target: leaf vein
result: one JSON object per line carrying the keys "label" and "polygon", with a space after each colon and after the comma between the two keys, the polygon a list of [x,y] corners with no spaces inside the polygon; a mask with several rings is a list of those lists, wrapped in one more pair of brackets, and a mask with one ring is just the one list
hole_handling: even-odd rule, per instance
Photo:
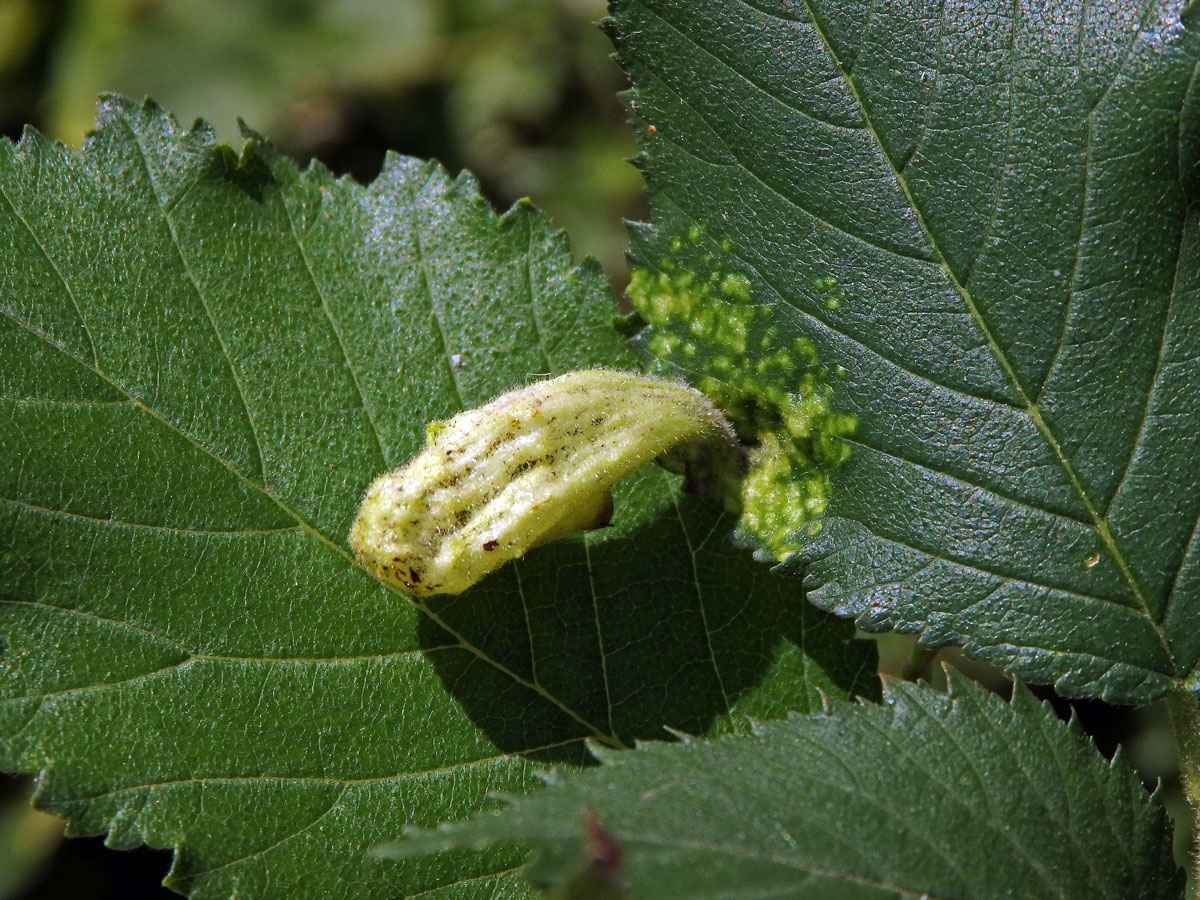
{"label": "leaf vein", "polygon": [[195,657],[189,657],[184,659],[127,677],[111,681],[99,682],[35,694],[18,695],[0,698],[0,703],[12,703],[36,700],[45,702],[107,689],[123,687],[154,679],[184,668],[194,661]]}
{"label": "leaf vein", "polygon": [[687,528],[685,515],[679,505],[678,496],[673,496],[673,505],[687,547],[702,628],[705,636],[707,652],[721,694],[723,710],[732,710],[734,705],[730,694],[725,685],[713,642],[713,632],[709,624],[705,607],[705,594],[703,580],[700,575],[697,563],[698,548],[694,546]]}
{"label": "leaf vein", "polygon": [[[1024,844],[1016,840],[1007,824],[994,819],[988,810],[986,791],[982,795],[985,805],[984,810],[980,811],[921,765],[917,758],[899,742],[894,740],[889,728],[880,727],[870,716],[861,716],[861,724],[864,729],[873,731],[900,756],[908,760],[911,766],[911,771],[915,770],[929,786],[942,794],[950,804],[967,813],[969,818],[980,821],[990,831],[1005,842],[1028,863],[1032,871],[1036,872],[1048,891],[1066,900],[1065,888],[1061,885],[1056,886],[1044,864],[1036,859]],[[921,711],[933,725],[947,735],[963,754],[963,758],[978,778],[971,758],[940,720],[935,719],[916,703],[907,709]]]}
{"label": "leaf vein", "polygon": [[[80,325],[88,341],[92,356],[92,364],[97,370],[99,367],[98,349],[88,322],[68,281],[35,232],[27,219],[14,203],[4,185],[0,181],[0,195],[4,200],[49,265],[61,284],[71,302]],[[20,321],[13,315],[14,320]]]}
{"label": "leaf vein", "polygon": [[109,625],[141,633],[154,640],[171,645],[187,659],[193,658],[195,654],[181,643],[165,635],[148,628],[102,615],[92,611],[58,605],[39,600],[20,600],[0,598],[0,604],[32,606],[90,619]]}
{"label": "leaf vein", "polygon": [[403,597],[438,626],[460,642],[461,648],[508,677],[518,684],[541,697],[588,731],[599,741],[609,746],[625,749],[625,746],[616,735],[604,732],[536,681],[525,678],[488,654],[468,640],[452,626],[440,617],[425,603],[417,600],[392,587],[387,587],[395,593]]}
{"label": "leaf vein", "polygon": [[1055,347],[1040,383],[1036,386],[1031,395],[1032,402],[1038,403],[1047,384],[1051,380],[1060,361],[1062,352],[1065,346],[1071,315],[1079,289],[1082,267],[1084,236],[1087,230],[1087,220],[1093,168],[1094,117],[1093,110],[1086,115],[1083,167],[1078,203],[1078,223],[1068,295],[1062,307],[1061,321]]}
{"label": "leaf vein", "polygon": [[982,232],[976,252],[965,266],[962,277],[964,284],[969,284],[976,265],[985,252],[999,216],[1001,196],[1012,172],[1010,155],[1014,130],[1013,124],[1014,108],[1013,90],[1012,86],[1015,80],[1013,60],[1015,56],[1018,0],[1014,0],[1013,20],[1010,26],[1007,61],[1008,65],[1008,79],[1005,88],[1006,110],[1006,122],[1004,132],[1005,145],[1002,157],[1005,161],[992,193],[993,197],[987,225]]}
{"label": "leaf vein", "polygon": [[1055,511],[1005,493],[997,488],[974,482],[965,477],[934,468],[929,465],[892,451],[885,450],[857,436],[842,438],[845,442],[914,467],[922,471],[957,484],[989,495],[1014,506],[1053,518],[1063,522],[1081,526],[1091,529],[1093,523],[1068,513]]}
{"label": "leaf vein", "polygon": [[528,217],[524,221],[526,233],[526,251],[522,259],[523,263],[522,268],[529,305],[530,315],[534,331],[535,341],[545,361],[547,371],[555,371],[555,367],[544,342],[541,324],[539,318],[534,284],[529,260],[533,250],[533,236]]}
{"label": "leaf vein", "polygon": [[[1103,896],[1105,885],[1096,869],[1093,858],[1080,847],[1075,831],[1071,826],[1069,812],[1065,819],[1057,813],[1047,801],[1043,777],[1036,778],[1022,765],[1020,754],[1014,751],[1010,742],[978,701],[978,696],[964,692],[954,699],[957,704],[969,699],[979,712],[979,716],[997,739],[995,744],[1003,750],[1031,788],[1025,796],[1035,796],[1048,817],[1055,821],[1066,832],[1075,852],[1067,856],[1085,862],[1095,896]],[[936,720],[922,705],[914,704],[918,709],[939,726],[964,754],[964,758],[970,760],[953,729],[945,726],[945,722]],[[1052,758],[1059,764],[1058,756],[1038,725],[1038,729]]]}
{"label": "leaf vein", "polygon": [[416,900],[416,898],[425,897],[451,887],[503,877],[519,872],[525,867],[524,863],[519,865],[488,873],[467,878],[459,879],[439,885],[405,896],[405,900]]}
{"label": "leaf vein", "polygon": [[[873,346],[845,332],[840,331],[818,315],[799,306],[777,286],[754,264],[735,248],[726,252],[756,276],[784,306],[830,333],[835,334],[894,369],[897,373],[908,376],[933,389],[999,409],[1023,412],[1022,408],[997,399],[982,396],[936,381],[930,375],[908,368]],[[688,214],[686,206],[664,191],[664,195],[674,205]],[[645,265],[645,267],[661,273],[657,266]],[[686,367],[680,366],[683,370],[688,371]]]}
{"label": "leaf vein", "polygon": [[597,649],[601,673],[601,680],[604,690],[606,714],[606,723],[609,733],[615,735],[611,685],[607,664],[608,655],[606,649],[604,639],[604,631],[600,615],[600,601],[595,587],[589,540],[585,536],[582,545],[588,577],[589,592],[592,604],[593,619],[596,631]]}
{"label": "leaf vein", "polygon": [[1120,64],[1115,68],[1113,76],[1091,105],[1089,112],[1093,111],[1105,101],[1122,76],[1129,61],[1132,57],[1134,48],[1145,29],[1152,12],[1155,8],[1155,3],[1147,3],[1137,27],[1132,29],[1124,50]]}
{"label": "leaf vein", "polygon": [[19,326],[44,342],[80,367],[94,374],[125,396],[134,407],[186,441],[190,445],[212,459],[241,482],[269,499],[288,515],[295,519],[302,529],[324,541],[346,556],[344,552],[307,522],[272,492],[266,490],[263,483],[251,479],[226,459],[185,431],[178,425],[131,393],[125,386],[117,382],[103,371],[80,359],[54,339],[16,317],[9,309],[0,306],[0,314],[5,315]]}
{"label": "leaf vein", "polygon": [[1168,611],[1174,598],[1178,584],[1179,577],[1189,560],[1200,545],[1200,505],[1199,503],[1189,538],[1185,544],[1185,550],[1179,565],[1171,574],[1168,585],[1161,620],[1165,623]]}
{"label": "leaf vein", "polygon": [[59,408],[75,408],[88,409],[101,407],[134,406],[133,402],[129,399],[107,400],[78,400],[40,397],[26,397],[6,396],[0,398],[0,402],[10,403],[16,406],[41,406],[54,409]]}
{"label": "leaf vein", "polygon": [[1126,612],[1144,621],[1145,617],[1141,610],[1103,597],[1083,593],[1076,590],[1019,577],[986,568],[981,564],[957,555],[943,555],[890,535],[880,533],[867,524],[843,513],[840,517],[856,524],[872,534],[878,539],[949,564],[961,567],[978,574],[1050,593],[1057,593],[1090,603],[1103,606],[1107,609]]}
{"label": "leaf vein", "polygon": [[623,843],[670,849],[689,854],[703,853],[707,859],[724,855],[752,861],[776,864],[802,873],[807,877],[814,875],[889,891],[910,900],[954,900],[947,895],[935,894],[921,889],[909,889],[882,879],[871,878],[850,872],[804,863],[798,860],[745,847],[694,840],[677,839],[669,841],[652,836],[634,835],[623,832],[621,836]]}
{"label": "leaf vein", "polygon": [[300,525],[296,525],[261,528],[216,529],[173,526],[151,523],[135,522],[86,514],[68,510],[51,508],[17,498],[0,496],[0,501],[35,512],[57,517],[98,524],[98,525],[184,535],[221,536],[258,536],[300,531]]}
{"label": "leaf vein", "polygon": [[[147,790],[194,785],[225,784],[255,784],[267,782],[286,784],[313,784],[340,785],[348,788],[363,785],[370,785],[405,779],[452,773],[478,766],[499,762],[513,762],[513,756],[510,752],[472,760],[458,761],[445,765],[412,771],[391,773],[384,775],[349,778],[327,775],[291,775],[264,773],[241,775],[204,775],[127,785],[91,795],[66,798],[54,801],[62,804],[91,803],[118,795]],[[527,748],[524,753],[537,753],[579,743],[579,737]]]}
{"label": "leaf vein", "polygon": [[120,118],[120,122],[129,136],[132,146],[136,148],[150,186],[151,192],[187,279],[202,307],[225,361],[245,414],[254,448],[259,480],[265,483],[266,479],[262,448],[254,418],[251,412],[244,388],[239,377],[227,344],[206,297],[185,255],[155,179],[139,135],[126,119]]}
{"label": "leaf vein", "polygon": [[451,360],[446,328],[442,320],[437,297],[430,274],[426,252],[421,239],[421,225],[418,214],[417,193],[415,186],[408,184],[408,201],[413,239],[413,245],[417,259],[417,266],[422,284],[429,302],[430,315],[435,327],[441,346],[439,356],[444,363],[449,375],[450,383],[454,390],[459,409],[463,410],[468,409],[455,368]]}
{"label": "leaf vein", "polygon": [[[1049,756],[1053,758],[1059,773],[1063,799],[1067,812],[1066,825],[1068,829],[1074,813],[1072,809],[1073,794],[1067,782],[1067,772],[1047,730],[1051,726],[1052,720],[1044,716],[1032,717],[1036,725],[1036,731],[1041,738]],[[1108,804],[1102,802],[1105,821],[1114,839],[1114,846],[1119,846],[1123,843],[1116,823],[1113,819]],[[1096,797],[1103,797],[1105,785],[1096,779],[1096,771],[1094,766],[1083,766],[1096,790]],[[1085,854],[1071,830],[1071,840],[1075,845],[1080,857],[1088,860],[1089,869],[1094,871],[1094,861],[1090,854]]]}
{"label": "leaf vein", "polygon": [[[942,5],[938,12],[938,20],[937,32],[935,38],[937,45],[937,56],[934,72],[934,80],[923,102],[924,110],[920,129],[911,149],[902,159],[898,160],[899,171],[905,171],[910,163],[919,153],[922,145],[928,135],[929,128],[938,104],[944,79],[943,66],[945,58],[945,30],[946,6]],[[864,32],[873,24],[873,20],[869,20]]]}
{"label": "leaf vein", "polygon": [[351,362],[340,324],[334,315],[325,290],[319,282],[313,269],[306,247],[297,230],[294,218],[286,200],[281,200],[280,204],[288,221],[289,230],[295,242],[306,272],[308,279],[319,299],[323,313],[331,328],[341,355],[352,381],[356,394],[368,421],[380,458],[379,471],[383,471],[388,465],[388,455],[384,447],[381,434],[376,424],[374,412],[367,400],[360,383],[358,370]]}
{"label": "leaf vein", "polygon": [[[676,99],[684,106],[691,110],[697,119],[705,124],[725,148],[733,162],[723,165],[743,171],[770,193],[816,222],[874,250],[893,256],[929,262],[930,258],[904,252],[898,248],[890,247],[877,243],[869,237],[856,233],[821,216],[794,197],[788,195],[770,183],[752,167],[742,160],[732,143],[710,124],[709,119],[680,94],[675,93]],[[678,142],[665,138],[669,142],[682,149],[694,158],[708,165],[715,164],[698,156]],[[706,50],[685,34],[679,32],[684,38],[707,54]],[[671,90],[661,76],[656,76],[666,89]],[[672,29],[678,31],[672,24],[663,20]],[[658,18],[658,13],[650,12]]]}
{"label": "leaf vein", "polygon": [[[1104,511],[1106,518],[1117,503],[1132,469],[1138,450],[1142,444],[1150,417],[1150,412],[1160,388],[1164,365],[1164,358],[1167,347],[1166,340],[1172,322],[1178,291],[1180,271],[1185,259],[1183,247],[1188,235],[1188,228],[1186,222],[1181,226],[1175,249],[1175,260],[1161,327],[1159,333],[1152,379],[1142,411],[1137,432],[1121,475]],[[1158,621],[1164,621],[1171,597],[1172,590],[1168,589]],[[1181,114],[1176,121],[1176,145],[1181,146],[1183,129]],[[1200,68],[1200,60],[1193,66],[1189,81],[1190,85]],[[1180,149],[1179,160],[1185,158]]]}
{"label": "leaf vein", "polygon": [[[849,776],[846,784],[828,780],[823,783],[831,789],[850,798],[858,798],[868,803],[885,817],[893,821],[897,834],[905,834],[925,846],[942,860],[948,870],[964,874],[952,854],[933,844],[925,833],[915,827],[914,823],[871,792],[864,789],[849,766],[828,747],[808,736],[793,731],[789,736],[830,760]],[[779,864],[787,867],[855,882],[887,887],[907,897],[932,899],[932,894],[915,892],[847,872],[841,872],[808,865],[799,860],[758,849],[727,843],[719,847],[709,847],[715,853]],[[625,844],[638,842],[687,850],[707,847],[703,842],[675,840],[669,841],[651,836],[634,836],[624,832],[621,836]],[[862,845],[857,848],[861,852],[867,851],[868,846]],[[794,771],[789,773],[794,781],[796,776]],[[829,831],[835,831],[821,823]]]}
{"label": "leaf vein", "polygon": [[[998,342],[988,322],[967,287],[955,275],[902,173],[898,171],[880,136],[852,78],[846,77],[846,84],[859,107],[884,159],[891,165],[895,180],[906,197],[934,254],[986,340],[1004,374],[1026,407],[1026,411],[1053,452],[1070,483],[1093,519],[1093,525],[1128,586],[1138,606],[1140,614],[1149,625],[1166,657],[1174,669],[1174,658],[1165,634],[1153,615],[1145,595],[1106,520],[1096,507],[1050,426],[1042,416],[1036,403],[1032,401],[1007,355]],[[837,63],[837,55],[829,38],[821,28],[812,6],[812,0],[803,1],[832,59]],[[1169,677],[1176,678],[1178,673],[1173,671]]]}
{"label": "leaf vein", "polygon": [[308,823],[262,849],[251,852],[213,867],[188,873],[188,878],[197,880],[251,859],[261,857],[285,844],[304,833],[314,828],[318,823],[337,809],[349,790],[349,786],[344,786],[327,808]]}
{"label": "leaf vein", "polygon": [[[794,102],[788,100],[736,67],[729,61],[706,47],[696,38],[687,33],[651,8],[649,12],[715,62],[742,80],[751,88],[761,93],[789,112],[795,113],[806,120],[834,131],[855,132],[864,131],[864,125],[844,125],[826,120],[804,109]],[[807,24],[796,20],[785,20],[800,25]]]}

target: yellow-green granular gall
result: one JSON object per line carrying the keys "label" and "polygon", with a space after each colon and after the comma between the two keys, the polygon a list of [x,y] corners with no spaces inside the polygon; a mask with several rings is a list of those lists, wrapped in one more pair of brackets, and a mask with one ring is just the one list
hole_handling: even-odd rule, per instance
{"label": "yellow-green granular gall", "polygon": [[836,278],[829,276],[824,276],[813,280],[813,284],[819,294],[823,295],[825,307],[831,311],[837,310],[845,299],[845,294]]}
{"label": "yellow-green granular gall", "polygon": [[[767,306],[753,303],[750,280],[740,272],[718,270],[713,254],[700,252],[698,244],[713,239],[724,253],[731,249],[728,240],[714,240],[703,225],[694,225],[670,243],[670,253],[654,267],[633,270],[628,296],[650,327],[645,342],[652,355],[692,373],[696,384],[731,419],[740,438],[749,448],[749,468],[740,480],[734,505],[740,510],[739,534],[775,560],[785,560],[820,530],[832,492],[831,474],[849,457],[850,447],[844,439],[856,429],[855,417],[833,410],[833,383],[843,372],[821,364],[814,344],[805,338],[784,342]],[[813,286],[832,310],[845,299],[834,278],[821,278]]]}

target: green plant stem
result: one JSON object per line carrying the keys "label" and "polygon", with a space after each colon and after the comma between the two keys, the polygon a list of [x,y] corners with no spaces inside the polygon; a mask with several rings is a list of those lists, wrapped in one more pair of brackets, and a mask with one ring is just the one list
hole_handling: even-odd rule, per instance
{"label": "green plant stem", "polygon": [[1200,900],[1200,827],[1200,771],[1200,709],[1195,692],[1180,688],[1168,697],[1168,708],[1180,755],[1180,777],[1184,793],[1193,813],[1192,855],[1191,862],[1192,895],[1195,900]]}

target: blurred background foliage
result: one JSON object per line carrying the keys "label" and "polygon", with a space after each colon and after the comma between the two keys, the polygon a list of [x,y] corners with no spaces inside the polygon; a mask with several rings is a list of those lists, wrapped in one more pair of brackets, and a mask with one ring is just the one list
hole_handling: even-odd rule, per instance
{"label": "blurred background foliage", "polygon": [[[387,150],[440,160],[452,171],[469,168],[497,209],[527,195],[569,232],[576,253],[600,259],[619,297],[626,284],[624,219],[647,218],[640,174],[625,160],[636,150],[617,93],[626,86],[605,36],[593,24],[605,13],[605,0],[0,0],[0,133],[16,140],[26,123],[68,144],[78,144],[92,126],[97,95],[110,91],[154,98],[186,124],[201,117],[237,146],[239,117],[301,163],[317,157],[335,171],[368,183],[376,174]],[[159,884],[171,861],[167,851],[111,852],[96,838],[63,842],[59,820],[28,808],[29,780],[0,777],[0,900],[133,900],[178,897]],[[1186,819],[1186,809],[1174,784],[1175,752],[1160,709],[1130,710],[1093,702],[1070,704],[1039,688],[1065,718],[1074,715],[1110,756],[1120,742],[1148,784],[1167,779],[1167,801]],[[964,659],[958,651],[928,652],[909,635],[879,637],[883,673],[944,683],[940,662],[949,662],[1002,694],[1012,687],[999,672]]]}
{"label": "blurred background foliage", "polygon": [[107,91],[153,97],[185,123],[203,117],[226,139],[236,143],[238,117],[303,163],[313,157],[364,182],[374,178],[386,150],[439,159],[453,171],[470,168],[499,209],[527,195],[570,233],[576,253],[597,256],[618,288],[624,288],[624,218],[644,217],[641,177],[625,160],[635,148],[616,94],[626,82],[610,56],[612,47],[594,23],[605,13],[605,0],[0,0],[0,131],[14,138],[26,122],[68,144],[78,144],[92,125],[97,94]]}

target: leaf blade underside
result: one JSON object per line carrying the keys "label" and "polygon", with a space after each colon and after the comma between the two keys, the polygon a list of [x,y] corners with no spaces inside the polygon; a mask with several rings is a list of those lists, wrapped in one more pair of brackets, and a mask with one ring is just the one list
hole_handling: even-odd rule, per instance
{"label": "leaf blade underside", "polygon": [[874,629],[917,630],[928,645],[962,644],[971,654],[1068,694],[1144,703],[1189,680],[1200,658],[1196,580],[1200,562],[1200,416],[1198,347],[1194,143],[1198,38],[1179,22],[1179,3],[1145,3],[1115,9],[1068,2],[1037,9],[983,2],[917,9],[826,2],[680,3],[673,0],[620,0],[614,7],[614,40],[634,87],[630,95],[656,218],[634,235],[634,264],[655,269],[673,261],[672,240],[698,222],[709,235],[702,242],[724,270],[742,273],[783,337],[811,340],[823,364],[846,370],[834,387],[833,406],[857,419],[848,461],[836,471],[824,527],[798,554],[816,603]]}

